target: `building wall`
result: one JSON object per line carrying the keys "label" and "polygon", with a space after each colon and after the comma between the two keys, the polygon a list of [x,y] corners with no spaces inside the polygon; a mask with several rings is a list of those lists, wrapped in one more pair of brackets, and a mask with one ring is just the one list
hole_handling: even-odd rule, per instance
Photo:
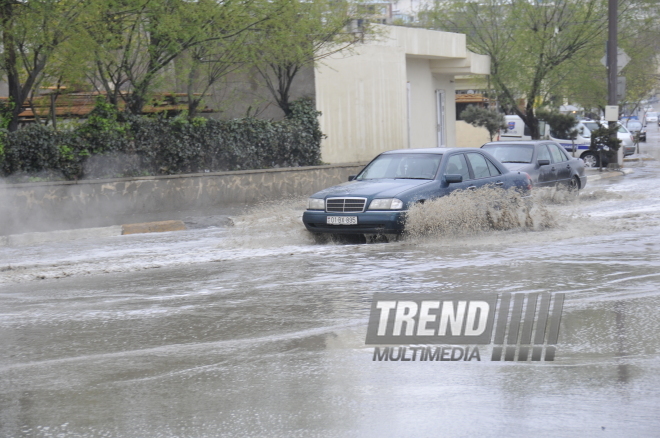
{"label": "building wall", "polygon": [[430,69],[428,60],[408,57],[406,61],[407,78],[410,85],[410,147],[415,148],[437,147],[436,122],[437,114],[435,100],[435,81]]}
{"label": "building wall", "polygon": [[322,161],[329,163],[340,163],[370,160],[379,153],[390,149],[438,147],[438,111],[435,90],[442,90],[445,96],[444,115],[444,145],[451,147],[456,145],[455,75],[489,74],[488,57],[472,54],[467,50],[465,35],[421,29],[392,26],[376,26],[378,38],[356,46],[351,51],[324,58],[317,67],[315,79],[317,109],[321,111],[321,129],[327,136],[322,145]]}
{"label": "building wall", "polygon": [[482,127],[475,127],[463,121],[455,121],[457,138],[456,147],[475,147],[477,148],[490,141],[490,137],[486,128]]}
{"label": "building wall", "polygon": [[325,59],[317,67],[315,80],[316,88],[316,106],[321,112],[320,121],[322,132],[328,136],[322,143],[322,161],[330,163],[339,163],[371,160],[374,156],[382,151],[407,147],[406,67],[404,51],[400,48],[374,45],[363,45],[356,48],[355,53],[337,54]]}

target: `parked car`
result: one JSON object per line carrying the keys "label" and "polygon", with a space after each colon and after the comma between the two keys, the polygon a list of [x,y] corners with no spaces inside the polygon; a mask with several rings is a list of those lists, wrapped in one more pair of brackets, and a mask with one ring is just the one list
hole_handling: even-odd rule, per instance
{"label": "parked car", "polygon": [[582,189],[586,184],[587,180],[584,163],[582,159],[571,157],[558,142],[541,140],[537,141],[495,142],[486,143],[482,147],[511,171],[521,171],[529,174],[535,187],[554,187],[563,186],[570,189]]}
{"label": "parked car", "polygon": [[646,141],[646,130],[640,121],[636,120],[628,120],[625,124],[625,126],[630,132],[633,136],[638,135],[640,141]]}
{"label": "parked car", "polygon": [[370,234],[399,234],[403,232],[407,210],[414,204],[444,196],[456,190],[474,189],[488,185],[505,189],[516,189],[527,195],[532,186],[530,176],[523,172],[509,170],[485,150],[472,148],[431,148],[394,150],[382,153],[372,160],[358,175],[349,177],[349,182],[328,188],[309,197],[307,210],[303,214],[302,221],[310,232],[351,235]]}
{"label": "parked car", "polygon": [[659,123],[658,120],[658,113],[654,111],[650,111],[646,113],[644,117],[645,125],[649,123]]}
{"label": "parked car", "polygon": [[[633,135],[622,124],[617,122],[617,136],[621,143],[624,157],[634,154],[636,150]],[[591,136],[591,132],[599,128],[608,126],[608,122],[604,121],[582,120],[578,123],[578,130],[583,137],[590,140]],[[600,163],[599,162],[598,154],[587,149],[579,155],[584,160],[587,167],[599,167]],[[572,152],[571,148],[564,146],[569,152]],[[607,164],[604,159],[603,165],[606,166]],[[582,150],[582,147],[577,148]]]}
{"label": "parked car", "polygon": [[[599,154],[590,150],[591,138],[591,131],[603,126],[607,126],[607,122],[588,119],[583,119],[578,121],[576,126],[577,134],[575,140],[555,138],[552,131],[547,124],[540,126],[542,138],[552,140],[558,143],[573,155],[583,159],[587,167],[599,167]],[[500,131],[497,141],[506,142],[531,140],[531,136],[528,129],[524,124],[519,116],[504,116],[507,123],[507,129]],[[621,143],[624,156],[633,155],[636,151],[633,135],[619,122],[617,135]],[[604,161],[603,166],[609,164]]]}

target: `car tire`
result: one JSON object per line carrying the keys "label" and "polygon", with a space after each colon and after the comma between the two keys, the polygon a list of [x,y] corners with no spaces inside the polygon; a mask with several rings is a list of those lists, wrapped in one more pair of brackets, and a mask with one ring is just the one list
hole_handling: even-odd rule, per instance
{"label": "car tire", "polygon": [[568,186],[568,190],[572,192],[577,192],[581,189],[580,185],[580,181],[578,177],[577,176],[573,176],[570,181]]}
{"label": "car tire", "polygon": [[585,164],[585,167],[590,168],[600,167],[599,166],[599,158],[597,154],[590,152],[584,153],[581,157]]}

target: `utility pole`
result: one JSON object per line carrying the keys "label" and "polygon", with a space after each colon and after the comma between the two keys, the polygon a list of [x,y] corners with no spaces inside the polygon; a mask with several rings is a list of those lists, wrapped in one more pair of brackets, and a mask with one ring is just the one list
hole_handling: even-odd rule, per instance
{"label": "utility pole", "polygon": [[[618,72],[617,65],[617,48],[618,44],[617,37],[617,0],[609,0],[608,5],[608,33],[607,56],[608,78],[608,105],[613,106],[617,106],[617,76]],[[617,138],[616,121],[608,121],[609,128],[614,133],[610,135],[614,142]],[[611,155],[613,159],[609,162],[612,167],[619,167],[618,158],[618,152]]]}

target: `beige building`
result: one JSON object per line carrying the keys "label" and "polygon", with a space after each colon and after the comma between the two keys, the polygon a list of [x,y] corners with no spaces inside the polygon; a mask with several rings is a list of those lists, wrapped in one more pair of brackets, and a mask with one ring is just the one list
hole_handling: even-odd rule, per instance
{"label": "beige building", "polygon": [[335,163],[368,161],[380,152],[391,149],[457,146],[455,103],[456,77],[468,75],[486,75],[490,73],[490,58],[467,51],[465,35],[414,28],[391,26],[378,26],[380,37],[374,41],[356,46],[352,53],[342,53],[326,58],[317,66],[314,79],[317,108],[321,113],[321,129],[327,136],[322,145],[322,158],[324,162]]}

